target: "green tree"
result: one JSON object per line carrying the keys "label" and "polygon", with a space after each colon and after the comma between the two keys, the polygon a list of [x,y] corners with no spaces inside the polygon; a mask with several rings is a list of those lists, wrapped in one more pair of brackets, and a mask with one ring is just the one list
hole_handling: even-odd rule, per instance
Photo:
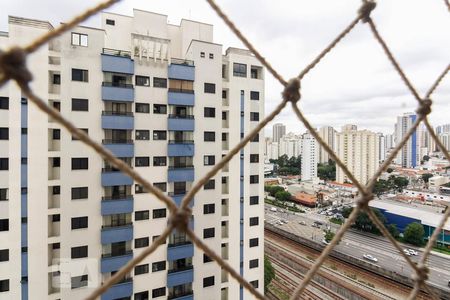
{"label": "green tree", "polygon": [[425,173],[424,175],[423,173],[421,177],[422,179],[425,183],[428,183],[429,179],[434,176],[432,175],[434,174],[428,173]]}
{"label": "green tree", "polygon": [[397,191],[401,192],[402,190],[408,186],[409,182],[410,181],[406,178],[402,177],[395,177],[393,181],[395,187]]}
{"label": "green tree", "polygon": [[405,228],[404,233],[404,241],[413,245],[420,246],[424,245],[424,239],[425,231],[423,225],[419,223],[415,222],[411,223]]}
{"label": "green tree", "polygon": [[[353,226],[354,227],[360,230],[380,235],[381,233],[378,228],[372,221],[366,212],[360,212],[357,217]],[[377,209],[375,208],[370,208],[380,221],[382,224],[386,224],[387,221],[383,214]]]}
{"label": "green tree", "polygon": [[280,186],[274,185],[266,185],[268,186],[264,186],[266,187],[264,188],[266,192],[268,192],[270,196],[275,197],[276,193],[280,191],[284,191],[284,188]]}
{"label": "green tree", "polygon": [[264,290],[267,291],[269,285],[275,276],[275,271],[268,257],[266,255],[264,258]]}
{"label": "green tree", "polygon": [[425,155],[424,155],[422,160],[425,161],[429,161],[430,157],[431,156]]}
{"label": "green tree", "polygon": [[389,224],[389,226],[387,228],[390,233],[394,238],[398,238],[400,234],[398,229],[396,225],[394,224]]}
{"label": "green tree", "polygon": [[280,201],[287,201],[291,200],[291,194],[289,192],[282,190],[284,191],[279,191],[275,194],[275,198]]}
{"label": "green tree", "polygon": [[353,207],[344,207],[341,212],[341,213],[344,218],[348,218],[353,210]]}
{"label": "green tree", "polygon": [[387,171],[387,173],[391,173],[395,170],[392,168],[388,168]]}
{"label": "green tree", "polygon": [[325,234],[324,238],[326,242],[329,242],[334,238],[335,234],[335,233],[330,230],[327,230],[325,233]]}
{"label": "green tree", "polygon": [[334,161],[330,160],[329,160],[328,164],[326,164],[318,163],[317,174],[318,172],[318,177],[323,180],[328,180],[332,181],[336,180],[336,165]]}

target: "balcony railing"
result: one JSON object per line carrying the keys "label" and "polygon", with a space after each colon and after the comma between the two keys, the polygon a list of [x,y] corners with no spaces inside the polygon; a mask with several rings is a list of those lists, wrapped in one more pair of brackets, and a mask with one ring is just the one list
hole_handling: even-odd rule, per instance
{"label": "balcony railing", "polygon": [[133,84],[129,84],[116,82],[102,82],[102,85],[106,87],[116,87],[125,88],[134,89]]}
{"label": "balcony railing", "polygon": [[111,253],[106,254],[102,254],[101,258],[107,258],[118,257],[132,254],[134,252],[131,250],[127,250],[122,253],[114,254],[114,255]]}
{"label": "balcony railing", "polygon": [[192,291],[187,291],[183,293],[171,294],[169,294],[168,298],[169,300],[174,299],[175,299],[188,296],[193,295],[193,291],[191,290]]}
{"label": "balcony railing", "polygon": [[[122,172],[121,170],[114,167],[104,167],[106,168],[102,168],[102,173],[115,172]],[[130,167],[131,167],[131,165],[127,165]]]}
{"label": "balcony railing", "polygon": [[178,239],[174,240],[171,244],[170,241],[168,245],[169,248],[174,247],[185,245],[187,245],[192,243],[191,241],[186,239],[187,238],[181,238],[183,239]]}
{"label": "balcony railing", "polygon": [[102,225],[101,229],[112,229],[116,228],[129,227],[133,225],[133,222],[129,222],[125,223],[116,224],[106,225]]}
{"label": "balcony railing", "polygon": [[194,119],[194,115],[190,115],[174,114],[169,114],[168,118],[179,119]]}
{"label": "balcony railing", "polygon": [[134,196],[131,194],[121,194],[119,195],[107,196],[103,196],[102,199],[102,201],[113,201],[122,199],[131,198]]}
{"label": "balcony railing", "polygon": [[187,191],[185,190],[180,190],[178,191],[168,192],[169,197],[170,196],[183,195],[187,194]]}
{"label": "balcony railing", "polygon": [[194,61],[192,60],[188,60],[176,58],[171,58],[171,64],[183,65],[190,66],[194,66]]}
{"label": "balcony railing", "polygon": [[133,116],[133,112],[129,112],[113,111],[102,111],[102,115],[107,116]]}
{"label": "balcony railing", "polygon": [[131,53],[130,51],[120,50],[108,48],[103,48],[103,49],[102,53],[104,54],[116,56],[119,56],[131,58]]}
{"label": "balcony railing", "polygon": [[193,265],[188,265],[190,266],[185,266],[174,269],[168,270],[169,275],[171,273],[172,273],[184,271],[188,270],[193,269]]}
{"label": "balcony railing", "polygon": [[129,139],[103,139],[102,142],[102,144],[133,144],[134,142],[133,140]]}
{"label": "balcony railing", "polygon": [[192,169],[195,167],[192,165],[177,165],[173,166],[169,166],[168,169]]}
{"label": "balcony railing", "polygon": [[168,143],[171,144],[194,144],[194,140],[189,140],[177,139],[175,140],[169,140]]}
{"label": "balcony railing", "polygon": [[169,92],[179,93],[183,93],[194,94],[194,90],[180,89],[172,88],[167,89],[169,90]]}

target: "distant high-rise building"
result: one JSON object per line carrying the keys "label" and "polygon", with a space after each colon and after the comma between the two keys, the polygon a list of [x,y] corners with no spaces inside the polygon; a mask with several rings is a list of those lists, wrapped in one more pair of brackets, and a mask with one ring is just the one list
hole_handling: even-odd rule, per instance
{"label": "distant high-rise building", "polygon": [[[407,142],[402,148],[396,158],[395,161],[397,164],[407,168],[413,168],[419,165],[421,157],[420,156],[421,152],[420,147],[420,134],[417,134],[421,131],[419,126],[414,132]],[[403,138],[416,120],[417,117],[415,113],[406,113],[402,116],[397,116],[397,122],[395,126],[395,143],[398,144]]]}
{"label": "distant high-rise building", "polygon": [[351,124],[347,124],[341,127],[341,131],[348,131],[357,130],[357,125]]}
{"label": "distant high-rise building", "polygon": [[[325,126],[321,128],[320,128],[318,132],[318,133],[321,138],[333,151],[336,151],[336,134],[337,132],[333,127],[329,126]],[[322,147],[319,145],[320,149],[319,154],[319,162],[322,163],[326,163],[328,162],[330,157],[328,152]]]}
{"label": "distant high-rise building", "polygon": [[305,133],[303,136],[302,141],[301,164],[301,177],[302,181],[306,180],[310,180],[317,177],[317,167],[319,155],[319,145],[316,139],[309,133]]}
{"label": "distant high-rise building", "polygon": [[436,129],[436,133],[438,134],[442,133],[446,133],[450,132],[450,124],[445,124],[443,125],[437,126]]}
{"label": "distant high-rise building", "polygon": [[379,161],[380,163],[384,161],[386,157],[385,137],[383,134],[384,133],[377,133],[377,135],[379,142]]}
{"label": "distant high-rise building", "polygon": [[[376,133],[366,130],[356,130],[356,125],[351,126],[345,126],[342,132],[337,133],[337,156],[340,158],[357,180],[364,184],[371,178],[376,171],[379,165],[379,139]],[[337,167],[337,171],[336,180],[341,183],[350,182],[350,180],[341,168]]]}
{"label": "distant high-rise building", "polygon": [[386,152],[391,149],[395,147],[394,139],[394,135],[392,134],[386,134],[384,135],[385,141],[385,148]]}
{"label": "distant high-rise building", "polygon": [[282,137],[286,134],[286,127],[284,124],[280,123],[277,123],[273,125],[273,136],[272,141],[278,143]]}

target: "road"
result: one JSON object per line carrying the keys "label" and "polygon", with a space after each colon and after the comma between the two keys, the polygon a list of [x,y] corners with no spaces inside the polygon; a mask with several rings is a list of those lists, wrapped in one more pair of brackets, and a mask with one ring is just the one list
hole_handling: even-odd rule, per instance
{"label": "road", "polygon": [[[338,251],[351,256],[361,258],[365,254],[370,254],[378,259],[377,265],[389,270],[394,271],[405,276],[411,277],[413,273],[412,269],[389,241],[382,237],[367,235],[350,230],[345,233],[341,242],[334,248]],[[299,214],[292,214],[292,212],[273,212],[269,210],[271,206],[266,204],[265,220],[271,224],[281,219],[287,220],[290,223],[279,225],[283,229],[303,237],[311,239],[319,242],[323,240],[323,229],[315,228],[311,226],[314,220],[318,220],[330,227],[335,232],[340,226],[329,222],[324,216],[313,213]],[[440,255],[431,254],[427,262],[430,269],[429,279],[428,282],[441,288],[446,288],[450,293],[450,289],[447,284],[450,279],[450,259]],[[410,256],[412,261],[419,261],[421,254],[419,250],[419,256]],[[301,225],[298,221],[304,221],[307,225]],[[404,246],[408,248],[419,249],[409,246]]]}

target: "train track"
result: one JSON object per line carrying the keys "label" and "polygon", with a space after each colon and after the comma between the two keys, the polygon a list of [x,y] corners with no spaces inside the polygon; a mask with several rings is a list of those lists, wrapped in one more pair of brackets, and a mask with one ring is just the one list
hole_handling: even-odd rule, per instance
{"label": "train track", "polygon": [[[355,300],[359,294],[360,299],[404,299],[409,295],[411,288],[388,279],[384,277],[363,269],[358,268],[353,265],[331,257],[329,257],[326,263],[332,263],[338,270],[347,270],[359,278],[370,278],[369,282],[377,286],[382,286],[384,291],[390,291],[388,295],[355,280],[351,280],[340,273],[329,269],[327,270],[321,269],[318,274],[322,276],[327,277],[336,282],[336,284],[343,284],[346,288],[350,287],[351,292],[355,294]],[[309,256],[315,259],[320,253],[316,250],[308,247],[286,238],[278,234],[266,229],[265,231],[266,239],[266,247],[269,252],[276,253],[284,257],[285,260],[291,260],[296,263],[299,267],[308,270],[312,263],[304,257]],[[429,295],[421,292],[416,299],[429,299]],[[334,280],[330,277],[329,273],[334,273]],[[292,264],[287,266],[292,270]],[[303,256],[299,256],[301,252]],[[300,280],[295,284],[297,285]],[[337,277],[341,277],[339,280]]]}

